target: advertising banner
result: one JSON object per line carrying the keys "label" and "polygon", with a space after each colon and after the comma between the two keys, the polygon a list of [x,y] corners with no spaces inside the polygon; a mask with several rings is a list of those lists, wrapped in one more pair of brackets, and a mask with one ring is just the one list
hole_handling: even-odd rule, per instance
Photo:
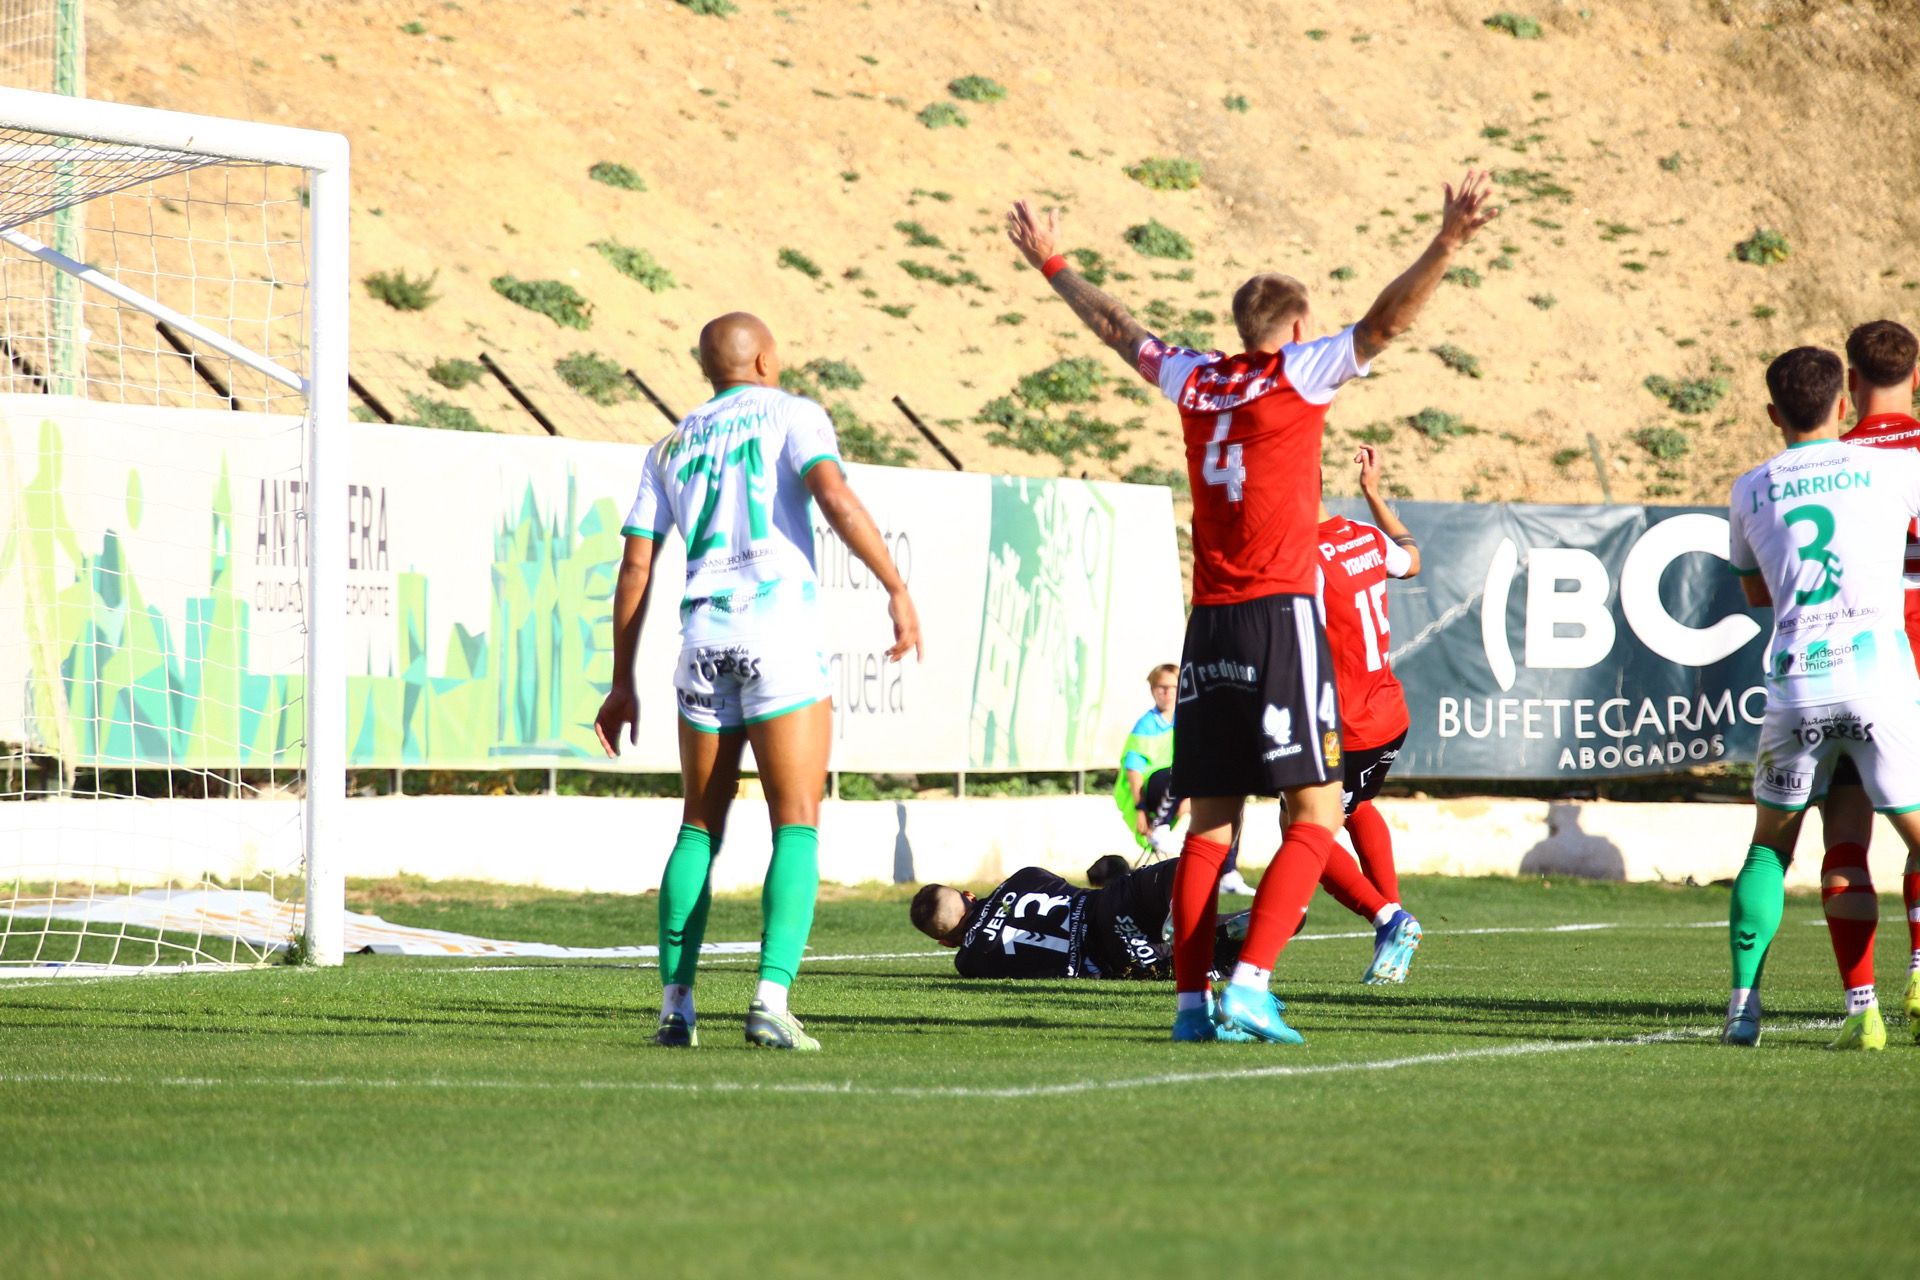
{"label": "advertising banner", "polygon": [[[1762,677],[1769,616],[1749,608],[1727,564],[1729,533],[1724,507],[1485,505],[1407,502],[1396,508],[1422,545],[1421,576],[1390,583],[1391,661],[1409,700],[1412,725],[1395,777],[1575,779],[1672,773],[1703,765],[1750,759],[1766,703]],[[1335,502],[1343,514],[1367,520],[1364,503]],[[1328,609],[1354,606],[1329,599]]]}
{"label": "advertising banner", "polygon": [[[257,415],[114,406],[39,396],[2,396],[0,409],[0,740],[23,740],[80,764],[282,767],[297,762],[303,730],[303,538],[299,422]],[[921,617],[926,660],[891,665],[886,595],[823,523],[816,523],[825,655],[836,705],[834,767],[862,772],[1112,768],[1129,725],[1146,706],[1145,672],[1178,656],[1183,614],[1170,493],[1163,488],[1060,480],[1015,479],[853,465],[847,471],[908,581]],[[349,423],[346,615],[330,624],[346,649],[350,765],[357,767],[460,768],[580,767],[604,762],[591,722],[611,679],[610,601],[623,541],[619,531],[641,473],[641,447]],[[637,662],[642,727],[621,768],[678,769],[672,678],[684,550],[670,536],[659,554]]]}

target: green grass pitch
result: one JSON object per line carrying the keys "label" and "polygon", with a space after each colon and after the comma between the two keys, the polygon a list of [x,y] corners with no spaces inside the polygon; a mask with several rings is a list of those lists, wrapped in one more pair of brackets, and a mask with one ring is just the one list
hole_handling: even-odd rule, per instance
{"label": "green grass pitch", "polygon": [[[686,1054],[651,1047],[658,973],[633,964],[352,959],[342,969],[0,984],[0,1274],[11,1276],[431,1276],[1374,1275],[1807,1275],[1839,1261],[1862,1276],[1911,1272],[1911,1201],[1920,1182],[1920,1054],[1899,1011],[1905,942],[1897,901],[1887,905],[1878,954],[1892,1043],[1883,1055],[1824,1053],[1840,995],[1814,898],[1794,898],[1768,968],[1769,1033],[1752,1053],[1713,1044],[1725,1001],[1725,889],[1421,878],[1405,888],[1429,931],[1407,986],[1372,990],[1357,983],[1369,953],[1352,920],[1323,898],[1276,974],[1307,1046],[1171,1045],[1169,984],[961,982],[905,921],[906,889],[828,892],[793,1003],[827,1051],[809,1057],[748,1050],[739,1040],[752,965],[711,962],[699,986],[704,1046]],[[467,886],[361,887],[352,896],[395,920],[567,944],[652,941],[653,901]],[[715,903],[711,940],[755,937],[757,903],[744,897]]]}

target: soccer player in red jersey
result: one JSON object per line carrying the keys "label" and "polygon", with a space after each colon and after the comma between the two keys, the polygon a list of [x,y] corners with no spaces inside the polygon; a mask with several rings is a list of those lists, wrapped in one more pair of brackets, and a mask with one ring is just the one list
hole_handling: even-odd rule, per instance
{"label": "soccer player in red jersey", "polygon": [[[1872,807],[1850,758],[1837,765],[1822,812],[1826,850],[1822,870],[1822,898],[1832,946],[1847,994],[1849,1015],[1874,1001],[1873,951],[1879,907],[1867,860],[1873,817]],[[1856,425],[1841,438],[1844,442],[1875,448],[1920,450],[1920,422],[1910,413],[1920,381],[1920,342],[1903,324],[1880,319],[1854,328],[1847,341],[1847,392],[1858,414]],[[1920,1041],[1920,861],[1909,856],[1903,872],[1903,897],[1909,932],[1909,971],[1904,1003],[1910,1030]],[[1907,534],[1905,624],[1909,645],[1920,663],[1920,542],[1911,526]]]}
{"label": "soccer player in red jersey", "polygon": [[[1200,353],[1168,345],[1142,327],[1121,304],[1084,280],[1057,253],[1058,211],[1040,217],[1022,200],[1009,213],[1009,237],[1096,336],[1158,387],[1179,408],[1193,500],[1194,593],[1181,664],[1173,788],[1191,801],[1192,820],[1176,876],[1173,907],[1177,1005],[1174,1039],[1301,1042],[1269,990],[1271,970],[1321,877],[1341,819],[1340,710],[1326,638],[1315,605],[1321,444],[1327,410],[1342,383],[1367,374],[1371,360],[1408,327],[1436,289],[1455,253],[1494,216],[1487,175],[1470,171],[1458,189],[1446,185],[1440,231],[1415,263],[1381,292],[1361,322],[1317,340],[1304,285],[1291,277],[1267,272],[1247,280],[1234,294],[1233,312],[1243,354]],[[1284,795],[1293,821],[1256,894],[1242,955],[1214,1013],[1207,975],[1216,917],[1218,878],[1249,794]]]}
{"label": "soccer player in red jersey", "polygon": [[1389,828],[1372,803],[1405,741],[1410,721],[1404,693],[1387,659],[1390,633],[1386,593],[1387,578],[1414,578],[1421,564],[1416,540],[1379,493],[1380,453],[1368,445],[1356,454],[1360,487],[1376,523],[1370,524],[1333,515],[1322,501],[1317,532],[1322,585],[1320,603],[1335,672],[1342,724],[1344,822],[1360,863],[1337,850],[1329,854],[1320,885],[1345,907],[1371,922],[1376,931],[1374,958],[1363,979],[1366,983],[1402,982],[1421,936],[1418,923],[1400,904]]}

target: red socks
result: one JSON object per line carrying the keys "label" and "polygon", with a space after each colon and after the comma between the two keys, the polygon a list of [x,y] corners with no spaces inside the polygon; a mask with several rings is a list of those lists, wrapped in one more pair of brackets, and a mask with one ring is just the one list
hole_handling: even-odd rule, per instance
{"label": "red socks", "polygon": [[1361,802],[1346,819],[1345,826],[1359,859],[1361,870],[1386,902],[1400,902],[1390,829],[1372,801]]}
{"label": "red socks", "polygon": [[1341,905],[1372,924],[1374,918],[1389,901],[1362,872],[1360,866],[1341,849],[1335,847],[1328,853],[1319,885]]}
{"label": "red socks", "polygon": [[[1260,882],[1253,902],[1248,934],[1242,945],[1240,961],[1259,969],[1272,969],[1286,942],[1299,925],[1315,886],[1320,880],[1334,845],[1333,832],[1324,827],[1297,821],[1288,825],[1284,842]],[[1176,878],[1176,906],[1180,888]]]}
{"label": "red socks", "polygon": [[1175,871],[1171,907],[1174,930],[1174,963],[1177,992],[1194,993],[1206,991],[1214,953],[1218,883],[1229,849],[1225,844],[1188,835]]}
{"label": "red socks", "polygon": [[[1856,843],[1841,843],[1827,849],[1822,868],[1822,899],[1832,946],[1844,986],[1849,989],[1874,985],[1873,950],[1879,904],[1868,873],[1866,848]],[[1854,919],[1835,916],[1831,909],[1837,902],[1860,904],[1867,919]],[[1845,886],[1828,887],[1825,880],[1835,872],[1855,871]],[[1920,879],[1909,875],[1908,881]]]}
{"label": "red socks", "polygon": [[1908,923],[1910,951],[1914,953],[1920,953],[1920,873],[1905,873],[1903,877],[1903,900]]}

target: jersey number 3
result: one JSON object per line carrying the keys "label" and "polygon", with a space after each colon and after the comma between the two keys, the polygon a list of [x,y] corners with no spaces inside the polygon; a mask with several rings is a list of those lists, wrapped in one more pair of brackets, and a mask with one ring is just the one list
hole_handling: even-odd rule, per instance
{"label": "jersey number 3", "polygon": [[1223,445],[1231,427],[1233,413],[1224,411],[1217,417],[1215,430],[1204,454],[1202,476],[1208,486],[1226,486],[1228,501],[1237,503],[1242,500],[1247,472],[1243,460],[1243,444]]}

